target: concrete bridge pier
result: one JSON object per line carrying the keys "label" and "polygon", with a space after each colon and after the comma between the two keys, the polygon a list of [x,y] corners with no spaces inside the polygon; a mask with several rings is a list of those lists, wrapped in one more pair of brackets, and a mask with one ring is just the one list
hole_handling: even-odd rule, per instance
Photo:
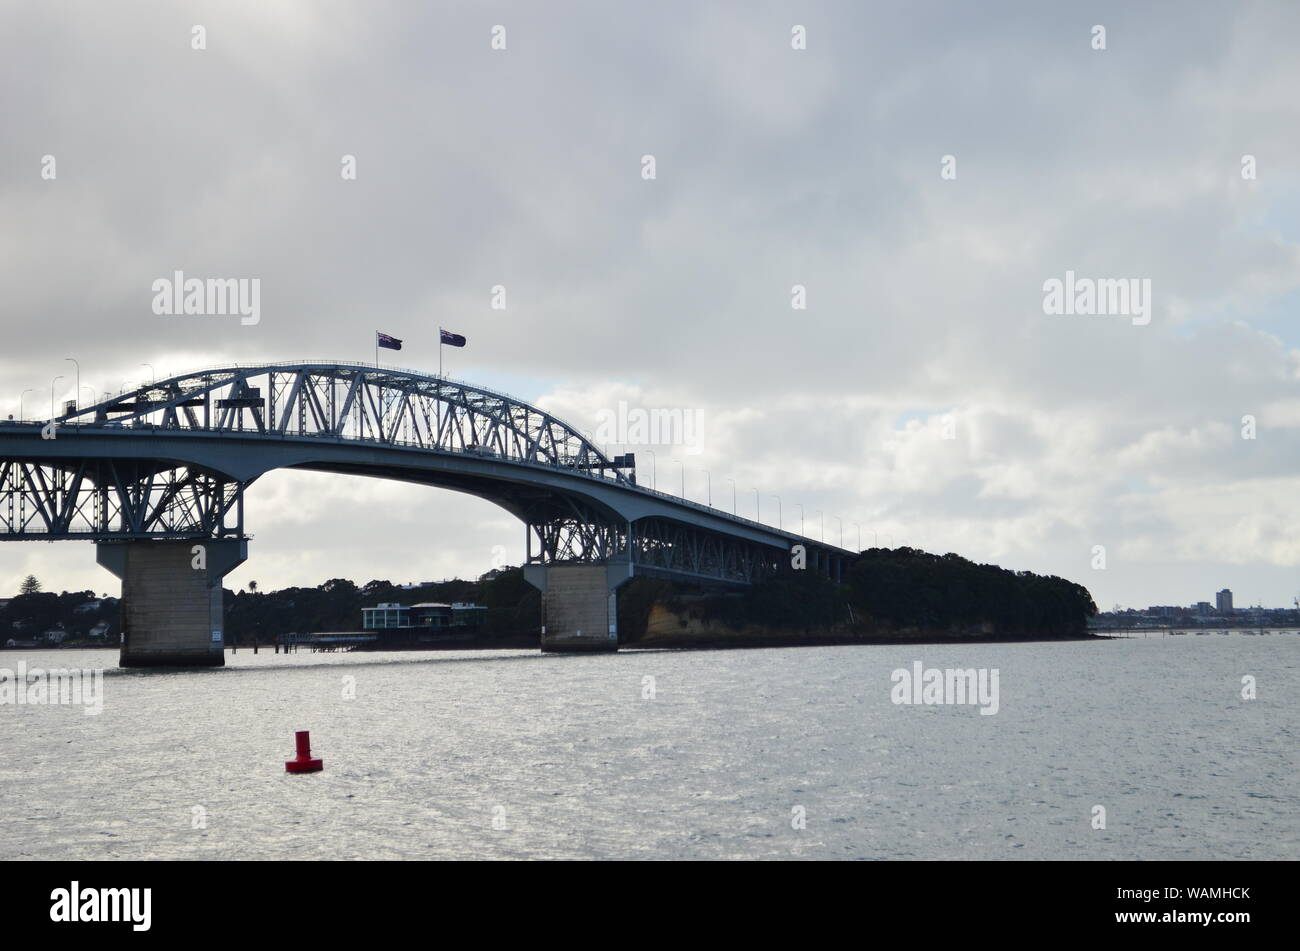
{"label": "concrete bridge pier", "polygon": [[204,540],[97,542],[97,562],[122,580],[121,619],[123,633],[119,663],[122,667],[168,666],[173,667],[223,666],[224,660],[223,603],[222,578],[247,558],[247,539],[208,539]]}
{"label": "concrete bridge pier", "polygon": [[548,652],[616,651],[618,647],[616,590],[632,577],[633,567],[629,562],[621,563],[524,565],[525,579],[542,592],[542,622],[541,651]]}

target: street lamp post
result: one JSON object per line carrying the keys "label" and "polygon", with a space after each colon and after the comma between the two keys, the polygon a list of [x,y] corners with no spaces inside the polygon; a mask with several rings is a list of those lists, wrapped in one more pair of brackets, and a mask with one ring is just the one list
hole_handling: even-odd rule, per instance
{"label": "street lamp post", "polygon": [[842,550],[843,546],[843,522],[842,517],[836,516],[837,521],[839,524],[839,546]]}
{"label": "street lamp post", "polygon": [[73,362],[75,367],[76,391],[75,390],[76,399],[79,404],[80,398],[80,390],[81,388],[79,374],[79,362],[74,358],[65,358],[65,361]]}
{"label": "street lamp post", "polygon": [[141,366],[150,368],[151,374],[151,385],[156,382],[156,371],[152,364],[146,363],[142,363]]}
{"label": "street lamp post", "polygon": [[783,524],[782,503],[779,495],[774,495],[773,497],[778,503],[778,528],[783,531]]}
{"label": "street lamp post", "polygon": [[854,524],[857,530],[857,548],[858,552],[861,552],[861,527],[860,523],[855,522],[851,524]]}
{"label": "street lamp post", "polygon": [[31,388],[29,388],[24,390],[20,396],[20,421],[25,421],[25,413],[23,408],[23,404],[26,393],[35,391]]}
{"label": "street lamp post", "polygon": [[800,503],[796,503],[800,511],[800,535],[805,536],[805,530],[804,525],[805,521],[804,516],[804,506]]}
{"label": "street lamp post", "polygon": [[712,508],[711,497],[711,474],[706,468],[701,470],[706,476],[706,497],[708,506]]}
{"label": "street lamp post", "polygon": [[681,492],[680,496],[684,501],[686,498],[685,493],[684,470],[684,463],[680,460],[674,458],[672,461],[678,463],[680,468],[681,486]]}
{"label": "street lamp post", "polygon": [[55,398],[54,394],[55,390],[55,386],[59,380],[66,378],[62,375],[58,375],[52,380],[51,389],[51,414],[50,418],[52,422],[56,415],[55,410]]}
{"label": "street lamp post", "polygon": [[761,506],[759,492],[758,488],[753,488],[756,500],[756,516],[755,521],[761,523]]}
{"label": "street lamp post", "polygon": [[736,482],[734,478],[728,477],[727,481],[731,482],[733,489],[733,516],[737,514]]}
{"label": "street lamp post", "polygon": [[652,459],[652,490],[655,490],[656,480],[657,459],[656,454],[653,450],[647,449],[645,451],[651,455]]}
{"label": "street lamp post", "polygon": [[819,509],[816,514],[819,516],[819,541],[824,542],[824,513]]}

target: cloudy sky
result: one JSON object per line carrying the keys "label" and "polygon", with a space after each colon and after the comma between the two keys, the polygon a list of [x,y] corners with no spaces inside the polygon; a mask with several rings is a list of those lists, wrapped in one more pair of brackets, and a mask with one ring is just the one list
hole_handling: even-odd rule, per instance
{"label": "cloudy sky", "polygon": [[[784,519],[844,544],[906,544],[1081,581],[1102,607],[1202,601],[1228,585],[1240,603],[1290,604],[1300,588],[1300,6],[1280,3],[453,3],[373,2],[51,3],[0,2],[0,414],[48,412],[48,397],[72,398],[77,358],[81,384],[102,392],[207,364],[317,358],[371,361],[376,329],[405,339],[400,365],[436,369],[439,325],[468,336],[465,350],[448,350],[448,373],[530,399],[590,431],[616,406],[699,411],[699,453],[653,445],[657,486],[686,492],[730,509],[734,479],[738,512]],[[472,576],[523,554],[523,526],[487,502],[453,493],[341,476],[279,471],[249,490],[250,561],[226,580],[231,587]],[[261,279],[261,321],[154,314],[152,282],[179,269],[189,276]],[[34,572],[51,588],[117,588],[83,542],[0,544],[0,595]],[[1151,281],[1151,318],[1044,314],[1044,282],[1077,276]],[[492,308],[493,286],[505,287],[505,309]]]}

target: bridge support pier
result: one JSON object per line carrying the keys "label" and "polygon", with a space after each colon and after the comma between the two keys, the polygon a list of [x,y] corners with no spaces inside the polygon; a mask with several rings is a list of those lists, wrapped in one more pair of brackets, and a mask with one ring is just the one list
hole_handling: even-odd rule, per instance
{"label": "bridge support pier", "polygon": [[632,577],[632,564],[620,563],[524,565],[525,579],[542,592],[542,622],[541,651],[549,652],[617,651],[618,647],[616,589]]}
{"label": "bridge support pier", "polygon": [[123,667],[167,666],[172,667],[203,667],[224,665],[223,601],[222,578],[247,558],[247,539],[208,539],[189,541],[137,541],[97,543],[97,561],[122,581],[121,620],[123,632],[119,663]]}

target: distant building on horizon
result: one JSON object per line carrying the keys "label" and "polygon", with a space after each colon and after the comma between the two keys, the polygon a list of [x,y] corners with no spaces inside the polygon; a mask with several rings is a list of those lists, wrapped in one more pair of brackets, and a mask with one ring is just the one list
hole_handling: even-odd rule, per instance
{"label": "distant building on horizon", "polygon": [[1216,604],[1217,610],[1220,615],[1227,616],[1233,614],[1233,596],[1231,591],[1225,588],[1216,593]]}

